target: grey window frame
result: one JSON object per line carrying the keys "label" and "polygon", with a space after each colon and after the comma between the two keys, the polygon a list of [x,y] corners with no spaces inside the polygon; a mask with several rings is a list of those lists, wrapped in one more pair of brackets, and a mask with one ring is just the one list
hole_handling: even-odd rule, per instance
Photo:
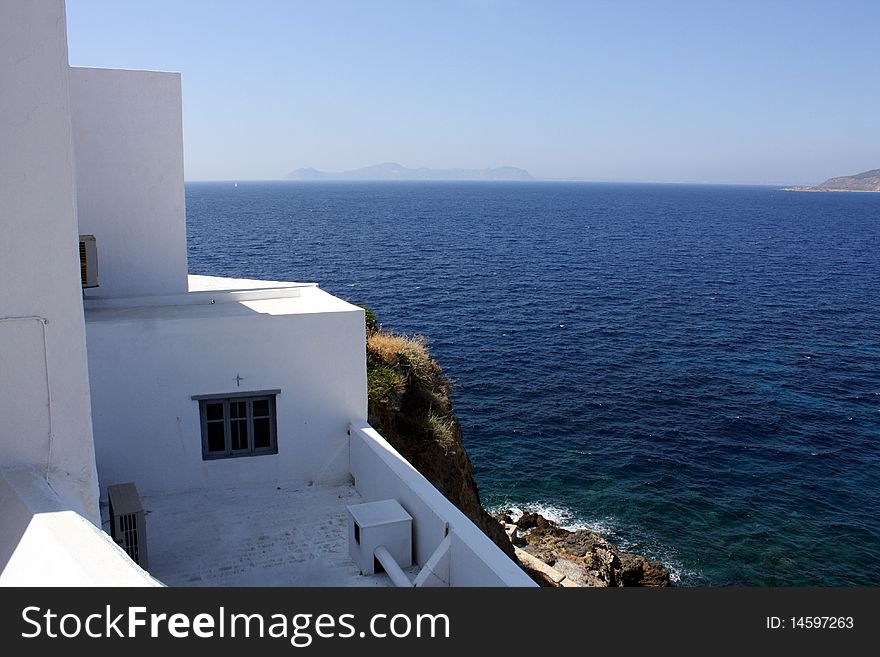
{"label": "grey window frame", "polygon": [[[193,396],[192,399],[199,402],[199,406],[203,461],[278,454],[276,396],[281,393],[279,389],[249,392]],[[222,404],[225,450],[212,452],[208,448],[208,429],[207,408],[208,404]],[[236,450],[232,449],[232,438],[230,405],[239,402],[246,402],[246,424],[248,435],[248,448]],[[268,401],[269,437],[269,447],[255,448],[254,431],[254,419],[253,405],[255,401]],[[267,416],[262,415],[255,419],[263,419]]]}

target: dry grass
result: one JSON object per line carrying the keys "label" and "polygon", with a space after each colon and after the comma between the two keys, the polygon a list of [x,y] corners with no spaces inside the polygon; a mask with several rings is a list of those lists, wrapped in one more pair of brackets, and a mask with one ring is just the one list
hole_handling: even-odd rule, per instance
{"label": "dry grass", "polygon": [[452,417],[441,415],[433,411],[429,411],[426,420],[426,425],[433,435],[437,443],[447,452],[455,443],[455,422]]}
{"label": "dry grass", "polygon": [[444,377],[442,369],[430,355],[425,337],[417,335],[409,336],[379,330],[367,336],[367,371],[371,421],[380,429],[389,430],[397,419],[408,425],[413,436],[435,441],[447,454],[457,443],[457,428],[449,397],[449,381]]}
{"label": "dry grass", "polygon": [[424,380],[428,380],[438,372],[438,367],[431,357],[428,351],[426,338],[418,335],[408,336],[379,331],[367,337],[367,350],[369,354],[379,361],[390,366],[401,365],[408,366],[415,377]]}

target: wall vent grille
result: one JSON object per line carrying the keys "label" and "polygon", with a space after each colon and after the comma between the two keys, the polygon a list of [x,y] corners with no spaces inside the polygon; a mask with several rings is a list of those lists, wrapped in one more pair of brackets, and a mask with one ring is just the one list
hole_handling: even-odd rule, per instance
{"label": "wall vent grille", "polygon": [[97,249],[96,242],[96,238],[92,235],[79,235],[79,248],[80,268],[82,288],[89,288],[98,287]]}
{"label": "wall vent grille", "polygon": [[131,559],[146,570],[148,564],[145,522],[145,514],[136,488],[133,482],[108,486],[108,495],[111,535],[114,541],[124,549]]}

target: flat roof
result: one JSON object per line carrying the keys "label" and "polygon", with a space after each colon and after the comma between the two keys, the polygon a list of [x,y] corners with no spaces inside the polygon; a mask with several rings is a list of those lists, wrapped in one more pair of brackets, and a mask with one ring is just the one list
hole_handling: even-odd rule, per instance
{"label": "flat roof", "polygon": [[170,319],[191,319],[261,315],[290,315],[347,312],[359,312],[360,308],[322,290],[314,283],[282,282],[189,275],[189,292],[177,294],[133,297],[85,297],[84,304],[86,322]]}
{"label": "flat roof", "polygon": [[248,486],[143,497],[151,576],[170,586],[259,586],[382,587],[393,585],[385,573],[363,576],[349,555],[346,505],[364,502],[351,484],[335,486],[312,485],[284,486],[259,484]]}

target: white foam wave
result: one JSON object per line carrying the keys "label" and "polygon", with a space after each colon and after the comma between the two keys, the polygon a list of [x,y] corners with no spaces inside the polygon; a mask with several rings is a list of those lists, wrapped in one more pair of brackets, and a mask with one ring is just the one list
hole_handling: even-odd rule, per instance
{"label": "white foam wave", "polygon": [[614,534],[614,519],[610,517],[598,519],[589,519],[578,516],[568,507],[544,501],[523,503],[515,503],[507,502],[493,505],[487,509],[492,516],[501,513],[508,513],[515,522],[521,517],[524,512],[537,513],[554,522],[561,527],[570,531],[576,531],[580,529],[584,529],[607,535]]}

